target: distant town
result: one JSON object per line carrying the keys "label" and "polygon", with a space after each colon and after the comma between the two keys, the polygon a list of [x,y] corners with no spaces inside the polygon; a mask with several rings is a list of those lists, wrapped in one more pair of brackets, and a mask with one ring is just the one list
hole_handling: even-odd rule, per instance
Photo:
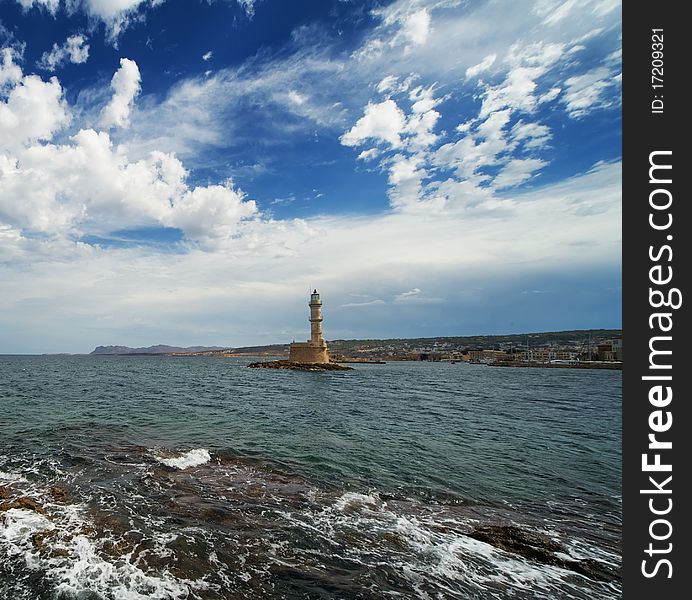
{"label": "distant town", "polygon": [[[611,329],[596,329],[502,335],[437,337],[423,338],[350,340],[329,340],[330,359],[334,362],[424,361],[467,362],[473,364],[488,364],[500,366],[516,366],[576,364],[617,368],[623,361],[622,331]],[[159,345],[146,348],[131,348],[123,346],[99,346],[90,354],[105,355],[149,355],[153,354],[199,356],[271,356],[288,357],[290,344],[269,345],[231,348],[198,346],[187,348]]]}

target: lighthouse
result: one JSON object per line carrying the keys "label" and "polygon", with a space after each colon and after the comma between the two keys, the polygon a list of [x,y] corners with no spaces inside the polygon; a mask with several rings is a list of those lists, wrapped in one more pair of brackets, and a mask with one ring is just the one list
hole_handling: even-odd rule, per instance
{"label": "lighthouse", "polygon": [[310,297],[309,307],[310,311],[311,336],[309,341],[305,342],[295,342],[289,345],[289,362],[298,363],[318,363],[323,364],[329,362],[329,356],[327,346],[322,333],[322,302],[319,294],[315,288]]}
{"label": "lighthouse", "polygon": [[322,321],[323,321],[321,309],[322,309],[322,304],[319,293],[315,289],[311,295],[309,306],[310,310],[311,334],[311,343],[323,345],[325,342],[322,333]]}

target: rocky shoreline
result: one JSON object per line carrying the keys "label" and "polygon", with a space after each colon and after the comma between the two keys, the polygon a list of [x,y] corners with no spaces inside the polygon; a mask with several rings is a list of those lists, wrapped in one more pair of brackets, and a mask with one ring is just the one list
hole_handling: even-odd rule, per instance
{"label": "rocky shoreline", "polygon": [[336,363],[304,363],[290,362],[286,360],[281,360],[277,361],[266,361],[254,362],[247,365],[250,368],[259,368],[278,369],[304,371],[341,371],[354,370],[350,367],[346,367]]}

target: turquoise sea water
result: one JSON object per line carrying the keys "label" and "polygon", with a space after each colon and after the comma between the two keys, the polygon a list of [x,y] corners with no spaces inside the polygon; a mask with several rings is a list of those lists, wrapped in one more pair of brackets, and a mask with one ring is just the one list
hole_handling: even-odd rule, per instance
{"label": "turquoise sea water", "polygon": [[[0,481],[7,503],[24,496],[37,501],[45,513],[18,506],[0,512],[0,598],[608,598],[622,595],[617,575],[596,577],[564,567],[566,561],[590,561],[609,574],[619,570],[621,534],[620,371],[507,368],[438,363],[395,363],[355,366],[352,372],[308,373],[245,368],[249,360],[182,357],[0,357]],[[478,540],[474,528],[511,525],[559,544],[553,563]]]}

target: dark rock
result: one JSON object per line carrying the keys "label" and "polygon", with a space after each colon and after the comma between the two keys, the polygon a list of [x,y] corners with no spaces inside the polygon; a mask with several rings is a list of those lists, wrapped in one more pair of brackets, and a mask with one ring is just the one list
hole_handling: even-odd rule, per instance
{"label": "dark rock", "polygon": [[10,497],[10,493],[7,487],[4,486],[0,486],[0,499],[6,499]]}
{"label": "dark rock", "polygon": [[9,502],[0,503],[0,512],[7,511],[13,509],[22,509],[31,510],[41,514],[45,514],[45,510],[35,501],[27,497],[23,497],[16,500]]}
{"label": "dark rock", "polygon": [[56,530],[48,531],[43,531],[32,534],[31,539],[33,546],[37,548],[42,548],[46,540],[51,538],[56,535]]}
{"label": "dark rock", "polygon": [[492,545],[505,551],[514,554],[545,564],[557,566],[574,572],[594,580],[605,581],[612,581],[620,578],[620,574],[616,569],[592,559],[579,560],[565,559],[554,554],[557,552],[567,555],[569,554],[567,549],[559,543],[543,535],[528,531],[514,525],[493,525],[489,526],[477,526],[468,536]]}
{"label": "dark rock", "polygon": [[350,367],[346,367],[335,363],[303,363],[291,362],[284,360],[278,361],[263,361],[251,363],[247,365],[250,368],[262,368],[279,369],[305,371],[341,371],[354,370]]}
{"label": "dark rock", "polygon": [[617,570],[608,565],[592,559],[585,559],[577,561],[565,561],[570,569],[593,580],[606,581],[621,580],[621,573]]}
{"label": "dark rock", "polygon": [[565,549],[558,543],[544,536],[527,531],[512,525],[477,526],[469,536],[473,538],[490,544],[503,550],[542,562],[551,564],[555,558],[553,553],[558,551],[567,553]]}
{"label": "dark rock", "polygon": [[66,490],[59,486],[52,486],[49,491],[49,492],[53,499],[60,502],[64,502],[67,498],[68,494]]}

